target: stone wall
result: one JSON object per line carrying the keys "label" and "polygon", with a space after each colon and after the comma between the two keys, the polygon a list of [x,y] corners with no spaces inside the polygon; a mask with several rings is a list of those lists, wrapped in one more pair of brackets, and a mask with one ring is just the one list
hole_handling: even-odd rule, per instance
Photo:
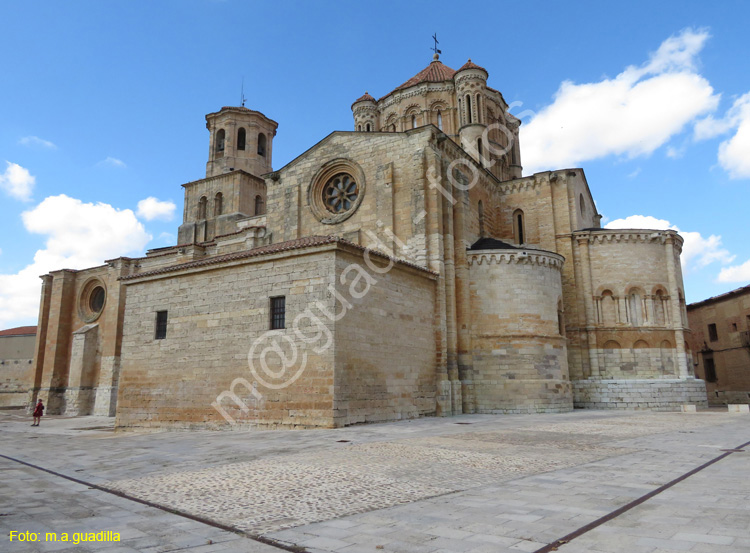
{"label": "stone wall", "polygon": [[[750,403],[750,287],[744,287],[722,295],[690,305],[686,308],[692,332],[689,339],[696,374],[706,380],[708,400],[712,405],[725,405],[729,403]],[[715,378],[706,372],[707,359],[713,359]],[[715,337],[709,333],[708,328],[711,324],[715,325],[716,331]]]}
{"label": "stone wall", "polygon": [[0,336],[0,408],[9,407],[26,407],[28,400],[28,391],[33,381],[33,360],[35,335],[8,335]]}
{"label": "stone wall", "polygon": [[620,409],[666,411],[679,411],[682,405],[691,404],[701,407],[707,407],[704,381],[687,379],[655,380],[633,380],[579,380],[573,382],[576,408],[597,409]]}
{"label": "stone wall", "polygon": [[342,301],[337,301],[337,312],[341,312],[345,303],[352,305],[335,327],[335,412],[336,426],[358,423],[405,419],[435,414],[436,400],[435,305],[436,275],[399,264],[384,272],[388,265],[374,256],[372,268],[361,256],[348,253],[338,253],[336,262],[337,282],[336,289]]}
{"label": "stone wall", "polygon": [[[242,426],[333,426],[333,348],[315,352],[325,341],[326,334],[314,343],[302,344],[293,331],[293,320],[315,301],[330,309],[334,298],[326,289],[334,281],[335,269],[333,249],[324,251],[301,250],[209,266],[205,268],[127,280],[128,300],[125,315],[122,366],[116,425],[120,427],[228,427],[228,423],[212,404],[224,391],[236,393],[243,405],[226,396],[219,403],[227,414]],[[266,370],[261,363],[261,352],[275,343],[291,358],[290,344],[306,346],[298,352],[297,363],[284,370],[277,355],[268,355]],[[286,328],[266,334],[270,329],[270,297],[286,296]],[[156,311],[169,312],[166,339],[154,339]],[[274,388],[257,385],[257,393],[252,392],[251,384],[258,375],[273,386],[281,386],[294,376],[300,366],[304,369],[300,377],[289,386]],[[254,343],[260,344],[251,356],[255,373],[250,368],[248,357]],[[332,334],[333,323],[328,321],[325,327]]]}
{"label": "stone wall", "polygon": [[572,409],[571,385],[569,380],[565,339],[560,332],[560,312],[562,305],[562,290],[560,276],[563,260],[558,254],[537,250],[489,250],[469,252],[471,284],[473,369],[470,376],[464,383],[472,411],[482,413],[560,412]]}
{"label": "stone wall", "polygon": [[[366,268],[359,249],[337,241],[297,248],[278,243],[278,253],[221,262],[127,279],[128,301],[125,316],[122,371],[116,423],[118,427],[178,427],[229,428],[222,412],[243,427],[329,427],[362,422],[408,418],[434,413],[435,365],[433,312],[435,275],[418,268],[398,265],[382,276],[359,298],[367,281],[346,270],[353,263]],[[269,330],[270,297],[286,297],[286,329]],[[155,312],[168,311],[167,338],[154,339]],[[342,314],[342,300],[352,306],[339,321],[334,314]],[[293,362],[283,366],[274,346]]]}

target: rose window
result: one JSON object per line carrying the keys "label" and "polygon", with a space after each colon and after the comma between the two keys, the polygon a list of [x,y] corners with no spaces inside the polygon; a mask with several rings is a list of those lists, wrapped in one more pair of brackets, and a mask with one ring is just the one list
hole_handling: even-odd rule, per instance
{"label": "rose window", "polygon": [[351,176],[344,173],[340,173],[331,178],[323,189],[323,199],[326,209],[332,213],[337,214],[343,213],[350,210],[353,206],[359,194],[359,186]]}

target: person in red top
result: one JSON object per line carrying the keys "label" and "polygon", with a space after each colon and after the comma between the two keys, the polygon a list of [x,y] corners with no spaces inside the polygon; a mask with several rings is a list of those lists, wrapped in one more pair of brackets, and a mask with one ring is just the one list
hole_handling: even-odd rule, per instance
{"label": "person in red top", "polygon": [[45,408],[41,399],[39,399],[37,404],[35,407],[33,414],[33,418],[34,422],[31,426],[39,426],[39,424]]}

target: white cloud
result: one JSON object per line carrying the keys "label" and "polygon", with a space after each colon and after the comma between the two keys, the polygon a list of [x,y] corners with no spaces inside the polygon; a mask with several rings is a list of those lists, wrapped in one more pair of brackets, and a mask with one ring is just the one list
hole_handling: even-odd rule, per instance
{"label": "white cloud", "polygon": [[60,195],[47,198],[34,208],[21,214],[26,231],[47,236],[45,247],[35,253],[33,262],[15,274],[0,274],[0,328],[10,326],[13,322],[33,319],[37,317],[41,282],[39,276],[62,268],[79,269],[100,265],[107,259],[129,254],[139,255],[151,237],[137,219],[132,210],[120,210],[103,203],[85,203],[65,195]]}
{"label": "white cloud", "polygon": [[718,282],[750,282],[750,260],[749,260],[739,265],[722,268],[717,279]]}
{"label": "white cloud", "polygon": [[719,147],[718,158],[720,166],[729,173],[730,178],[737,179],[750,178],[750,91],[736,99],[724,117],[717,119],[710,115],[696,123],[693,136],[696,141],[711,139],[736,129],[734,136],[722,142]]}
{"label": "white cloud", "polygon": [[28,136],[20,139],[19,144],[30,147],[37,146],[49,149],[57,149],[57,146],[53,142],[46,140],[40,138],[36,136]]}
{"label": "white cloud", "polygon": [[4,190],[9,196],[25,201],[30,201],[33,188],[35,184],[35,177],[30,174],[28,170],[17,164],[5,161],[7,165],[5,172],[0,175],[0,189]]}
{"label": "white cloud", "polygon": [[97,166],[106,166],[118,168],[124,168],[128,166],[122,160],[112,157],[107,157],[107,158],[97,163]]}
{"label": "white cloud", "polygon": [[137,211],[137,216],[146,220],[149,221],[156,219],[167,221],[172,220],[177,206],[171,201],[161,201],[154,197],[149,197],[138,202]]}
{"label": "white cloud", "polygon": [[695,72],[696,57],[709,37],[707,31],[687,29],[663,42],[647,63],[639,67],[630,66],[614,78],[606,78],[599,82],[576,84],[570,81],[563,82],[555,95],[553,103],[542,109],[528,124],[521,127],[524,166],[527,172],[574,166],[581,162],[616,154],[631,158],[649,154],[664,144],[697,117],[716,109],[719,99],[706,79]]}
{"label": "white cloud", "polygon": [[736,258],[730,252],[722,247],[721,236],[713,235],[706,238],[698,232],[683,231],[668,221],[650,216],[633,215],[625,218],[614,220],[606,224],[606,228],[617,229],[647,229],[664,230],[671,229],[677,231],[684,240],[681,258],[682,267],[687,271],[692,268],[702,268],[714,262],[719,262],[723,264],[730,263]]}
{"label": "white cloud", "polygon": [[641,173],[642,169],[639,167],[627,175],[628,176],[626,177],[631,179],[636,177]]}
{"label": "white cloud", "polygon": [[730,111],[730,117],[737,122],[737,130],[734,136],[720,144],[718,158],[721,165],[733,179],[750,178],[750,92],[737,99]]}

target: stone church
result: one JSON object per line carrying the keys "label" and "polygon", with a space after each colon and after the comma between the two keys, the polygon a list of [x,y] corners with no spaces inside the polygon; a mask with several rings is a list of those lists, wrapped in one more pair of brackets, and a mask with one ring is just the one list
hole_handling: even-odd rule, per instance
{"label": "stone church", "polygon": [[45,399],[49,413],[111,415],[119,427],[221,428],[231,424],[268,427],[335,427],[358,423],[466,413],[522,413],[563,412],[576,408],[679,409],[683,403],[706,405],[705,384],[693,375],[680,262],[682,239],[674,230],[604,230],[582,168],[567,168],[523,177],[518,119],[511,115],[502,94],[488,85],[488,71],[470,61],[454,71],[435,56],[428,66],[378,100],[366,93],[352,104],[354,130],[333,132],[281,168],[271,167],[277,122],[246,107],[225,107],[206,116],[210,148],[205,178],[184,184],[184,217],[175,246],[150,250],[141,258],[120,257],[85,270],[62,269],[43,276],[31,398]]}

